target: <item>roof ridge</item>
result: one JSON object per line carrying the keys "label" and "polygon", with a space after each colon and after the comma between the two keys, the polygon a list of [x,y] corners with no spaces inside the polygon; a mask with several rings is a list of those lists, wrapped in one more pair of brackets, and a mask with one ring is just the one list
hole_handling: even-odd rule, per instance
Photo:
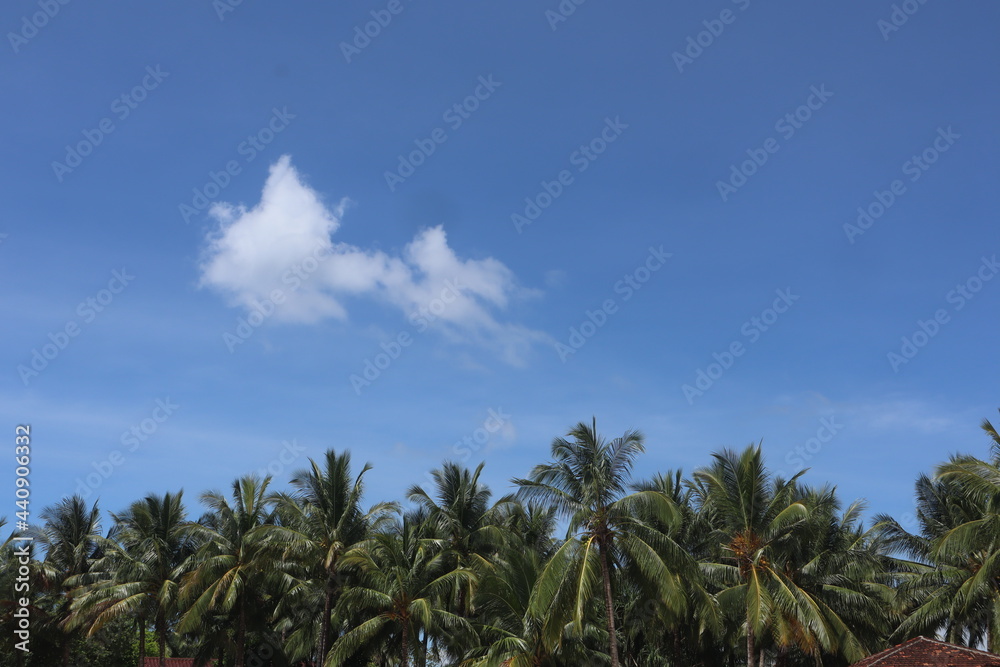
{"label": "roof ridge", "polygon": [[950,644],[934,638],[930,638],[923,636],[918,636],[874,656],[868,656],[876,659],[866,663],[863,659],[859,664],[868,667],[873,667],[894,656],[904,650],[923,642],[942,647],[955,651],[960,651],[966,654],[975,657],[988,657],[1000,662],[1000,656],[992,653],[981,651],[977,649]]}
{"label": "roof ridge", "polygon": [[875,660],[869,663],[869,667],[877,664],[890,657],[909,645],[915,643],[915,641],[920,639],[923,637],[917,637],[919,638],[908,640],[908,641],[898,645],[883,652],[881,656],[877,656]]}
{"label": "roof ridge", "polygon": [[939,640],[927,638],[922,636],[918,638],[951,648],[956,649],[979,656],[987,656],[996,659],[1000,659],[999,655],[988,652],[984,652],[974,648],[948,644]]}

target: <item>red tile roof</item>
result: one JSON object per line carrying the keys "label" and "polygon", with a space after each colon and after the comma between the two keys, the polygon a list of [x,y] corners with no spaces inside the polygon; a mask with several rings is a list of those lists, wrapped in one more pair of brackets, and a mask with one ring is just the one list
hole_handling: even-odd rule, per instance
{"label": "red tile roof", "polygon": [[945,643],[923,637],[918,637],[895,647],[868,657],[851,667],[1000,667],[1000,656],[973,649]]}

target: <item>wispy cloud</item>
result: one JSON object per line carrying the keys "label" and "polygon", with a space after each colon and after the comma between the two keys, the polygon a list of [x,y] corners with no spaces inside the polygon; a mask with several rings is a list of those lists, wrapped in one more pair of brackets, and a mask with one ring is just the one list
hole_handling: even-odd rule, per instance
{"label": "wispy cloud", "polygon": [[763,413],[769,416],[781,416],[787,419],[809,419],[834,415],[848,423],[852,430],[881,434],[891,432],[916,436],[934,436],[977,429],[982,416],[975,408],[953,407],[940,400],[902,394],[896,394],[877,397],[854,397],[842,400],[834,400],[822,394],[810,391],[797,394],[784,394],[775,398],[773,404]]}
{"label": "wispy cloud", "polygon": [[201,284],[226,295],[233,304],[254,310],[277,290],[283,299],[273,318],[289,322],[310,323],[327,318],[348,319],[345,298],[374,298],[400,309],[410,325],[436,330],[452,342],[474,344],[496,350],[509,363],[520,363],[533,344],[548,339],[543,333],[497,319],[497,313],[505,310],[512,300],[537,294],[519,286],[511,270],[495,258],[461,260],[449,245],[442,226],[422,230],[397,256],[332,241],[349,205],[347,198],[330,207],[302,179],[286,155],[272,165],[258,204],[252,208],[225,203],[218,204],[210,210],[219,227],[208,235],[201,270]]}
{"label": "wispy cloud", "polygon": [[966,414],[954,414],[942,411],[939,407],[921,400],[900,398],[880,401],[855,408],[856,416],[863,424],[878,430],[911,431],[928,435],[947,433],[956,428],[967,428],[979,424],[974,417]]}

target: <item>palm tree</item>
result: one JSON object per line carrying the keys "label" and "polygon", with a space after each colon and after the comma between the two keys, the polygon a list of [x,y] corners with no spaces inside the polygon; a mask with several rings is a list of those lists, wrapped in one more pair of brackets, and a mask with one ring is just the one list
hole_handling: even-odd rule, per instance
{"label": "palm tree", "polygon": [[828,487],[816,488],[796,485],[795,499],[808,509],[808,517],[796,534],[796,539],[784,541],[774,549],[774,558],[783,574],[799,591],[794,591],[806,609],[814,606],[820,620],[809,622],[810,617],[799,608],[777,610],[773,642],[777,651],[777,667],[785,667],[794,649],[818,661],[825,655],[837,655],[853,662],[872,651],[887,647],[886,639],[900,619],[893,611],[892,573],[903,570],[902,564],[890,556],[890,549],[879,528],[865,530],[862,518],[866,505],[859,500],[842,509],[834,488]]}
{"label": "palm tree", "polygon": [[[290,601],[312,597],[311,592],[318,591],[321,599],[322,615],[320,620],[318,641],[307,651],[303,645],[298,652],[304,654],[315,652],[319,660],[324,661],[332,643],[331,615],[343,589],[346,575],[342,568],[343,556],[370,537],[373,531],[379,528],[396,506],[391,503],[378,503],[366,512],[362,509],[363,477],[372,467],[367,463],[356,477],[352,477],[350,468],[351,454],[346,451],[341,454],[328,450],[322,467],[310,458],[310,468],[294,473],[291,483],[296,492],[289,494],[277,494],[271,499],[276,503],[281,524],[272,531],[275,539],[284,545],[285,555],[304,565],[306,573],[285,598]],[[311,624],[302,624],[292,632],[306,638]]]}
{"label": "palm tree", "polygon": [[757,639],[773,622],[772,612],[775,603],[771,596],[771,580],[779,576],[769,556],[775,544],[792,537],[793,532],[807,517],[806,506],[792,501],[793,483],[789,482],[771,487],[759,445],[749,447],[740,454],[728,449],[713,455],[716,461],[712,467],[694,472],[702,510],[711,515],[722,550],[721,562],[704,563],[703,567],[710,580],[724,587],[717,597],[724,606],[734,608],[741,605],[745,627],[747,666],[757,664]]}
{"label": "palm tree", "polygon": [[982,508],[970,498],[963,496],[954,480],[932,479],[921,473],[915,485],[917,533],[910,532],[890,516],[882,514],[875,517],[877,527],[881,530],[888,545],[900,554],[910,558],[904,571],[898,573],[894,592],[903,617],[892,636],[895,643],[920,635],[935,635],[942,630],[946,640],[953,643],[978,645],[985,637],[986,632],[976,615],[963,614],[955,604],[962,583],[971,579],[979,567],[978,562],[957,552],[935,552],[935,545],[953,529],[982,517]]}
{"label": "palm tree", "polygon": [[200,497],[212,512],[194,529],[194,534],[203,543],[191,560],[192,571],[186,575],[181,587],[181,600],[192,602],[178,625],[178,632],[189,632],[220,617],[235,625],[235,666],[243,667],[250,616],[258,616],[263,606],[263,592],[288,584],[281,567],[280,555],[269,536],[274,527],[274,517],[268,507],[267,490],[271,479],[250,475],[238,479],[232,483],[231,503],[218,492],[206,492]]}
{"label": "palm tree", "polygon": [[922,536],[912,536],[893,525],[894,535],[910,547],[917,557],[933,567],[911,578],[903,588],[904,592],[918,593],[920,604],[901,625],[898,632],[909,634],[923,630],[943,628],[950,641],[974,646],[983,641],[991,651],[1000,652],[1000,606],[995,603],[1000,597],[1000,437],[987,419],[981,426],[992,441],[990,460],[986,461],[967,455],[953,456],[949,462],[939,466],[935,480],[923,478],[918,482],[918,515],[921,521]]}
{"label": "palm tree", "polygon": [[802,546],[807,539],[810,513],[797,484],[801,472],[789,480],[772,479],[765,468],[759,443],[739,452],[728,450],[715,454],[713,466],[694,472],[701,510],[711,517],[720,550],[717,557],[702,564],[707,578],[722,588],[716,596],[724,609],[742,616],[745,630],[747,665],[755,664],[763,642],[770,636],[779,648],[779,657],[793,645],[815,656],[820,650],[841,651],[852,663],[867,653],[839,617],[815,592],[807,589],[803,577],[810,567],[808,558],[801,555]]}
{"label": "palm tree", "polygon": [[[545,618],[531,609],[532,597],[545,564],[547,549],[538,549],[538,537],[530,531],[512,533],[497,556],[497,565],[483,576],[476,591],[476,628],[481,645],[468,651],[469,657],[460,664],[464,667],[557,667],[568,664],[579,665],[601,665],[603,652],[595,649],[607,640],[606,634],[597,638],[599,624],[588,624],[582,637],[575,637],[558,645],[552,645],[544,640]],[[547,519],[552,516],[550,512],[525,508],[523,515],[554,528]],[[507,509],[516,515],[519,503]]]}
{"label": "palm tree", "polygon": [[684,604],[681,581],[678,575],[685,561],[684,554],[666,537],[638,518],[641,512],[668,524],[678,520],[677,510],[664,494],[651,490],[626,493],[635,458],[644,451],[643,436],[633,429],[610,442],[597,433],[595,418],[591,424],[581,422],[568,432],[568,439],[556,437],[551,446],[552,462],[535,466],[528,479],[515,479],[518,500],[548,503],[569,523],[567,539],[546,565],[540,577],[532,607],[537,615],[548,618],[546,637],[549,642],[561,641],[564,620],[571,619],[578,633],[582,632],[586,607],[601,585],[612,667],[620,667],[612,585],[612,570],[628,561],[633,563],[650,591],[672,608]]}
{"label": "palm tree", "polygon": [[74,597],[74,582],[90,572],[100,536],[100,512],[96,503],[88,508],[83,498],[77,494],[45,509],[38,515],[44,522],[40,532],[40,541],[46,552],[44,560],[40,565],[40,576],[42,587],[55,597],[54,615],[51,620],[62,629],[60,642],[63,667],[69,667],[71,642],[76,632],[67,627]]}
{"label": "palm tree", "polygon": [[140,642],[140,660],[144,658],[146,619],[152,619],[158,639],[160,666],[164,666],[168,628],[180,610],[180,583],[196,546],[194,525],[187,521],[181,493],[168,494],[152,495],[133,503],[121,514],[112,514],[116,527],[113,540],[101,540],[105,555],[94,563],[94,570],[108,572],[110,578],[82,588],[80,597],[74,602],[74,612],[80,620],[89,622],[88,636],[92,636],[112,620],[123,617],[135,617],[138,623]]}
{"label": "palm tree", "polygon": [[[453,569],[469,569],[481,574],[492,569],[491,556],[508,537],[498,523],[502,515],[497,511],[507,500],[502,500],[499,506],[490,507],[491,492],[479,479],[484,466],[481,462],[473,472],[453,462],[446,462],[442,467],[431,472],[435,485],[434,496],[419,485],[411,486],[406,497],[418,505],[427,517],[426,523],[432,536],[444,540],[447,546],[446,558]],[[475,592],[466,586],[458,590],[454,608],[457,614],[465,618],[469,617],[469,602]]]}
{"label": "palm tree", "polygon": [[492,667],[509,664],[525,664],[542,665],[550,658],[551,652],[542,641],[541,630],[543,619],[536,618],[530,613],[529,606],[531,595],[543,566],[538,554],[529,549],[523,549],[518,546],[504,554],[502,565],[482,579],[477,594],[477,606],[480,612],[479,634],[486,644],[476,652],[476,658],[467,660],[469,667]]}
{"label": "palm tree", "polygon": [[442,608],[439,603],[440,598],[457,585],[466,585],[477,577],[472,571],[448,568],[441,542],[421,537],[418,523],[410,516],[405,516],[392,529],[378,533],[365,545],[351,551],[343,559],[345,565],[359,568],[362,573],[361,581],[341,595],[339,614],[354,625],[336,641],[324,665],[330,667],[342,665],[353,656],[372,650],[373,643],[397,649],[401,667],[409,667],[411,655],[418,652],[415,646],[420,633],[444,639],[457,632],[471,633],[471,627],[465,619]]}
{"label": "palm tree", "polygon": [[529,552],[537,554],[540,562],[545,562],[555,553],[559,545],[554,536],[558,520],[557,512],[554,507],[535,502],[526,504],[513,501],[497,505],[501,524],[506,535],[514,539],[513,545]]}
{"label": "palm tree", "polygon": [[[20,596],[16,594],[18,567],[21,563],[19,556],[14,553],[15,549],[14,540],[17,533],[12,532],[0,545],[0,627],[12,646],[8,650],[7,641],[3,643],[5,657],[9,655],[15,656],[17,666],[22,667],[25,663],[26,656],[24,651],[16,649],[13,645],[20,641],[15,633],[18,629],[18,619],[13,615],[20,606],[19,601]],[[29,559],[33,557],[33,545],[29,541],[28,545]],[[8,523],[6,517],[0,517],[0,529]],[[38,615],[33,610],[29,607],[29,614]]]}
{"label": "palm tree", "polygon": [[[670,655],[670,660],[652,658],[654,664],[686,665],[699,664],[724,664],[723,654],[731,654],[731,647],[725,647],[724,622],[716,601],[700,576],[685,577],[683,583],[689,604],[672,609],[662,602],[654,599],[643,599],[641,582],[625,573],[623,584],[637,593],[627,597],[632,602],[626,606],[625,618],[628,628],[625,637],[633,654],[659,652],[663,655]],[[714,554],[717,546],[713,541],[712,526],[705,514],[697,512],[694,489],[684,481],[680,471],[669,471],[664,474],[659,473],[634,485],[634,489],[659,492],[668,497],[681,516],[680,520],[664,523],[657,520],[655,516],[639,516],[656,530],[662,532],[693,561],[704,561]]]}

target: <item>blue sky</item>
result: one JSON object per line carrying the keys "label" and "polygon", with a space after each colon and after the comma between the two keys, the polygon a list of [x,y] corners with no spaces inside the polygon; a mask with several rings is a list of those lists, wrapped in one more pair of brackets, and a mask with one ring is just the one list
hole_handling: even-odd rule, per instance
{"label": "blue sky", "polygon": [[0,166],[6,194],[0,253],[5,317],[0,410],[8,426],[32,424],[34,510],[80,488],[111,511],[147,493],[183,488],[189,497],[270,465],[278,482],[329,447],[351,450],[358,464],[370,460],[369,500],[396,498],[445,459],[486,463],[485,478],[498,495],[547,456],[550,440],[593,414],[605,435],[640,428],[648,445],[637,474],[705,465],[713,451],[761,440],[776,472],[811,466],[807,481],[836,483],[845,498],[867,497],[873,511],[910,512],[914,477],[957,451],[985,454],[988,444],[977,425],[998,409],[996,325],[1000,294],[996,217],[998,6],[987,2],[712,3],[508,2],[491,5],[407,0],[342,4],[209,1],[163,5],[16,0],[2,9],[5,159]]}

